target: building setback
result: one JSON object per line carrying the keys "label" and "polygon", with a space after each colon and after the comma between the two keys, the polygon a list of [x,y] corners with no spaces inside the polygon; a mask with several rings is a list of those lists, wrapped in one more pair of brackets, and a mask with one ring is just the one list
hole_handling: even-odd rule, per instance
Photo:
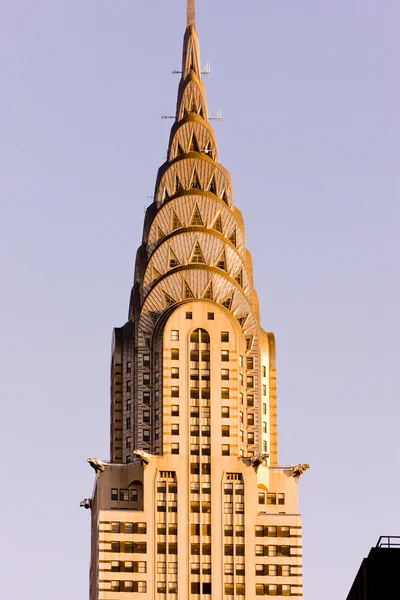
{"label": "building setback", "polygon": [[201,77],[199,43],[195,25],[194,0],[188,0],[187,28],[184,37],[182,75],[178,92],[176,119],[171,130],[167,160],[158,171],[154,200],[145,215],[142,245],[138,249],[127,324],[114,330],[111,373],[111,462],[88,459],[97,472],[93,498],[85,502],[92,512],[92,535],[90,585],[90,600],[116,600],[134,592],[137,598],[164,600],[252,599],[258,596],[302,596],[302,531],[298,505],[298,479],[308,465],[278,466],[278,453],[275,345],[274,335],[261,329],[257,295],[253,283],[252,257],[246,247],[243,217],[234,204],[230,173],[219,163],[216,137],[209,121],[205,90]]}

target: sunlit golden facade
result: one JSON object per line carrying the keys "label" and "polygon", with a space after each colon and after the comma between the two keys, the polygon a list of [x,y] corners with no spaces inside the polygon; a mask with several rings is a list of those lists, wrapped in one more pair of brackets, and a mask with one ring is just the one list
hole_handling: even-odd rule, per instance
{"label": "sunlit golden facade", "polygon": [[302,596],[302,534],[298,503],[298,479],[308,465],[278,466],[278,452],[275,347],[274,336],[261,328],[250,253],[246,248],[244,224],[240,211],[234,206],[230,173],[219,163],[216,138],[209,121],[205,90],[201,77],[199,43],[195,26],[194,1],[189,0],[176,118],[171,131],[167,159],[158,172],[154,200],[145,217],[142,246],[138,249],[127,324],[114,330],[111,377],[111,462],[90,459],[96,471],[96,484],[90,504],[92,516],[91,600],[114,600],[132,595],[159,600],[253,599],[257,596]]}

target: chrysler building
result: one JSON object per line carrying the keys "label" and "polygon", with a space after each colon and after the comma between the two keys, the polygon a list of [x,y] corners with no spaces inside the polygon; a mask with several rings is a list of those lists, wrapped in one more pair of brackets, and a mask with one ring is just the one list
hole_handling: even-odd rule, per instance
{"label": "chrysler building", "polygon": [[215,134],[209,120],[205,89],[201,76],[199,42],[195,24],[195,0],[188,0],[181,78],[178,90],[175,120],[170,135],[166,162],[158,169],[153,203],[148,207],[144,221],[142,241],[137,253],[127,322],[114,330],[112,343],[111,388],[110,462],[89,458],[96,475],[93,497],[81,503],[91,509],[92,521],[90,600],[117,600],[131,597],[158,600],[253,600],[257,596],[302,597],[302,529],[298,506],[298,481],[308,464],[278,465],[276,372],[274,335],[261,329],[259,303],[253,280],[252,258],[246,247],[244,222],[240,211],[234,205],[230,174],[220,162]]}

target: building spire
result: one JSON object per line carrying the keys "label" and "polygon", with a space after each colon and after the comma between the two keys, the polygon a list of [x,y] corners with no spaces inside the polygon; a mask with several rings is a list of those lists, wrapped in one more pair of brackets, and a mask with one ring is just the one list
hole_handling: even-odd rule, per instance
{"label": "building spire", "polygon": [[195,27],[195,0],[188,0],[187,7],[187,27],[191,26]]}

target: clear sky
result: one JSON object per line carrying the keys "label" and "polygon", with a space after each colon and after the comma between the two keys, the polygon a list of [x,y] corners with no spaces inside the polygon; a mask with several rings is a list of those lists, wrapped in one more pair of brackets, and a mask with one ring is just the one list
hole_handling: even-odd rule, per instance
{"label": "clear sky", "polygon": [[[222,164],[231,171],[237,205],[244,213],[264,328],[275,332],[277,338],[280,463],[310,462],[311,468],[300,480],[300,506],[304,521],[304,600],[344,600],[361,561],[380,535],[399,534],[399,376],[400,300],[399,265],[400,48],[398,0],[250,0],[197,0],[197,19],[203,62],[211,60],[213,74],[206,81],[210,113],[223,109],[224,121],[215,125]],[[170,72],[180,67],[186,0],[17,0],[2,3],[0,14],[0,196],[1,374],[2,540],[0,551],[2,597],[8,600],[75,600],[88,598],[89,512],[79,508],[79,501],[91,495],[94,474],[86,462],[88,455],[108,458],[110,345],[112,328],[126,321],[136,250],[141,240],[144,206],[151,202],[157,170],[165,156],[171,121],[161,121],[161,114],[174,114],[178,78]]]}

